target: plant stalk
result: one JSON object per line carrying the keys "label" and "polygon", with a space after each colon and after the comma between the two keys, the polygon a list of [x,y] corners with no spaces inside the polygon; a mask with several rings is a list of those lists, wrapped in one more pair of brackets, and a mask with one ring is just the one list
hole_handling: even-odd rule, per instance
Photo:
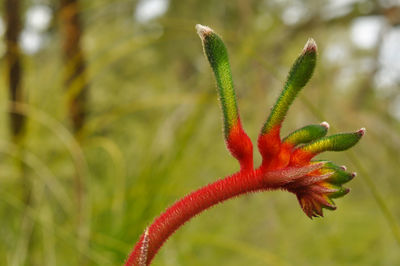
{"label": "plant stalk", "polygon": [[220,179],[197,190],[178,201],[170,207],[156,219],[144,232],[126,261],[124,266],[142,266],[149,265],[155,255],[167,239],[180,227],[192,218],[203,211],[217,204],[237,196],[253,192],[280,189],[285,189],[285,185],[296,181],[311,172],[324,166],[326,162],[320,162],[302,167],[287,167],[279,170],[267,171],[262,167],[255,170],[242,170],[226,178]]}
{"label": "plant stalk", "polygon": [[[138,265],[149,265],[157,252],[168,238],[180,227],[192,218],[203,211],[217,204],[240,195],[267,189],[266,184],[260,171],[242,171],[207,185],[195,191],[178,201],[170,207],[155,220],[146,231],[148,236],[146,235],[148,246],[143,248],[143,243],[145,239],[145,234],[144,232],[126,261],[125,266]],[[143,257],[142,251],[147,249],[147,254],[143,254],[147,257],[147,261],[143,263],[139,258]]]}

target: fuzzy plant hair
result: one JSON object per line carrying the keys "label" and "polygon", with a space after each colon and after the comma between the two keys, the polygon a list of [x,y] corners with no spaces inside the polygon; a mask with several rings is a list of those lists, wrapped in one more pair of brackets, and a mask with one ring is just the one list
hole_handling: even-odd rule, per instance
{"label": "fuzzy plant hair", "polygon": [[178,229],[196,215],[219,203],[232,198],[249,193],[273,190],[283,190],[293,193],[296,197],[304,213],[310,218],[323,216],[323,209],[335,210],[336,206],[333,199],[341,197],[347,194],[350,190],[341,186],[355,177],[355,173],[348,172],[345,167],[336,165],[330,161],[312,160],[316,155],[326,151],[344,151],[355,145],[365,133],[366,129],[362,128],[354,132],[326,136],[329,126],[326,121],[319,124],[308,125],[296,130],[282,138],[280,133],[282,124],[290,106],[296,97],[312,76],[317,60],[317,45],[313,39],[309,39],[291,68],[282,92],[276,102],[260,131],[258,139],[258,149],[262,157],[262,164],[254,169],[253,160],[253,145],[250,139],[243,129],[235,95],[227,50],[221,38],[211,28],[196,24],[197,31],[201,39],[205,55],[209,62],[216,80],[219,99],[223,114],[224,136],[227,147],[233,157],[237,159],[240,165],[240,171],[209,184],[187,195],[168,208],[146,228],[130,254],[126,260],[125,265],[145,266],[150,264],[152,260],[165,241]]}

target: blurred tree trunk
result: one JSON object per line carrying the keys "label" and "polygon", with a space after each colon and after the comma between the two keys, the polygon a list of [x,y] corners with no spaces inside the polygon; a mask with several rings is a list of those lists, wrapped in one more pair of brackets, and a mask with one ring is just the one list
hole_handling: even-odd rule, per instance
{"label": "blurred tree trunk", "polygon": [[[60,11],[61,21],[61,28],[63,35],[63,47],[65,66],[64,65],[65,77],[65,87],[68,101],[69,115],[73,125],[74,132],[76,133],[83,127],[85,120],[86,110],[87,92],[88,88],[85,73],[85,61],[81,46],[82,27],[80,22],[78,0],[61,0],[61,7]],[[83,193],[83,187],[81,177],[77,174],[75,179],[78,209],[78,219],[80,224],[81,216],[80,218]]]}
{"label": "blurred tree trunk", "polygon": [[74,131],[76,132],[80,130],[84,124],[86,113],[86,105],[88,90],[88,86],[86,78],[86,68],[84,55],[81,47],[82,29],[79,12],[79,5],[78,0],[61,0],[61,8],[60,12],[61,20],[61,27],[63,35],[63,49],[65,64],[65,87],[68,97],[69,116],[72,121]]}
{"label": "blurred tree trunk", "polygon": [[[25,124],[25,117],[20,113],[16,112],[15,103],[24,102],[22,82],[23,75],[21,63],[21,52],[19,43],[19,39],[22,27],[21,18],[21,9],[22,1],[18,0],[5,0],[4,7],[6,26],[5,38],[6,46],[6,51],[5,55],[6,61],[6,78],[9,90],[10,104],[9,109],[11,134],[13,141],[17,143],[18,153],[17,165],[20,170],[20,178],[23,195],[22,195],[25,208],[22,212],[20,228],[21,231],[16,245],[16,249],[11,259],[13,265],[25,264],[27,256],[31,261],[35,260],[33,252],[34,246],[34,224],[33,220],[29,218],[28,209],[32,208],[33,202],[32,183],[26,172],[22,159],[24,156],[24,150],[23,139]],[[20,254],[22,250],[25,250],[24,256]]]}
{"label": "blurred tree trunk", "polygon": [[[21,55],[19,44],[19,38],[21,30],[20,7],[20,0],[6,0],[5,4],[6,34],[5,32],[7,70],[6,75],[7,77],[11,103],[23,101],[22,78]],[[14,139],[18,139],[22,135],[24,127],[24,117],[20,114],[14,112],[10,112],[10,119],[11,133]],[[10,106],[12,111],[13,106]]]}
{"label": "blurred tree trunk", "polygon": [[[76,137],[80,129],[84,126],[86,114],[88,90],[88,86],[86,76],[86,67],[85,60],[81,45],[81,41],[83,33],[80,17],[79,0],[61,0],[60,13],[61,25],[60,25],[63,38],[64,74],[64,84],[67,96],[69,116],[71,120],[73,129]],[[87,249],[88,241],[88,232],[85,226],[84,201],[85,192],[84,189],[84,184],[81,174],[75,173],[75,189],[77,209],[76,215],[78,242],[77,242],[79,249],[83,250]],[[79,265],[86,265],[88,260],[83,256],[78,256]]]}

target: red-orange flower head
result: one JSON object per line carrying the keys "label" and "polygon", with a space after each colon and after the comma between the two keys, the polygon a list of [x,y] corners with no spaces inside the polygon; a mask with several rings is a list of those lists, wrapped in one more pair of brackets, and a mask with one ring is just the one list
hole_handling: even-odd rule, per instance
{"label": "red-orange flower head", "polygon": [[[316,63],[317,47],[314,41],[310,39],[292,67],[283,91],[278,99],[261,131],[258,141],[258,147],[263,158],[260,171],[266,173],[280,170],[301,168],[306,169],[317,162],[310,160],[316,155],[325,151],[343,151],[355,145],[364,134],[366,130],[363,128],[353,133],[343,133],[325,137],[330,125],[326,121],[318,125],[309,125],[299,129],[290,134],[282,140],[280,134],[281,125],[292,102],[311,77]],[[333,210],[336,208],[332,199],[343,196],[350,191],[341,186],[355,177],[355,173],[347,173],[344,167],[337,166],[330,162],[325,162],[321,168],[299,176],[280,175],[279,188],[287,190],[295,194],[304,212],[311,218],[323,215],[322,208]],[[269,181],[276,182],[276,180],[270,180]]]}
{"label": "red-orange flower head", "polygon": [[[296,195],[301,206],[305,213],[310,217],[323,215],[322,208],[335,209],[332,199],[346,194],[350,190],[342,188],[342,184],[352,179],[356,174],[348,173],[342,168],[327,162],[323,164],[319,163],[316,170],[311,166],[316,163],[311,161],[314,156],[324,151],[340,151],[345,150],[355,145],[364,133],[365,128],[353,133],[339,134],[325,137],[330,124],[324,122],[318,125],[310,125],[297,130],[292,133],[285,138],[281,139],[280,132],[282,124],[290,106],[300,91],[306,84],[312,76],[316,64],[317,54],[317,45],[313,39],[309,39],[300,55],[292,66],[283,90],[261,130],[258,140],[258,147],[263,159],[261,166],[256,171],[256,175],[263,176],[265,183],[265,189],[275,188],[288,190]],[[212,68],[216,78],[219,97],[223,113],[224,129],[226,144],[231,153],[239,161],[242,173],[250,173],[254,168],[253,164],[252,143],[242,127],[233,86],[227,50],[221,38],[209,27],[198,25],[197,29],[203,43],[203,48]]]}
{"label": "red-orange flower head", "polygon": [[[348,193],[350,190],[341,186],[354,178],[357,174],[348,172],[344,166],[338,166],[331,162],[323,161],[311,161],[312,158],[323,151],[339,151],[344,150],[354,145],[365,134],[365,129],[361,129],[354,133],[345,133],[324,137],[329,126],[325,121],[319,125],[313,125],[307,126],[294,132],[279,142],[280,149],[278,153],[286,155],[274,157],[275,163],[273,167],[265,172],[284,172],[288,169],[307,169],[312,170],[301,173],[280,175],[278,183],[275,176],[270,177],[266,174],[266,179],[268,183],[275,183],[279,188],[287,190],[295,194],[303,210],[309,218],[323,216],[322,209],[336,210],[336,207],[332,199],[342,197]],[[317,139],[311,141],[313,134]],[[312,165],[319,169],[313,170]]]}

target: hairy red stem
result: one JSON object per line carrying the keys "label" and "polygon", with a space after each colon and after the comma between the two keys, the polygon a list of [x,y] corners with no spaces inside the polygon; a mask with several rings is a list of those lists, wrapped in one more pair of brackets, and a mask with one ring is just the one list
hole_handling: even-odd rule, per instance
{"label": "hairy red stem", "polygon": [[149,265],[151,261],[166,240],[180,227],[192,218],[203,211],[221,202],[240,195],[252,192],[276,189],[285,189],[285,185],[295,181],[313,171],[321,168],[326,162],[321,162],[301,167],[289,167],[282,169],[266,171],[261,167],[255,170],[246,171],[242,170],[232,175],[205,186],[197,190],[178,201],[170,207],[156,219],[144,232],[126,261],[125,266],[140,266]]}
{"label": "hairy red stem", "polygon": [[[261,171],[242,171],[205,186],[190,194],[178,201],[170,207],[154,221],[148,229],[148,235],[147,260],[145,265],[149,265],[154,256],[167,239],[181,226],[199,213],[219,203],[242,194],[268,189],[268,185],[264,180]],[[142,247],[144,236],[143,234],[126,261],[125,266],[140,265],[140,257],[143,249]]]}

